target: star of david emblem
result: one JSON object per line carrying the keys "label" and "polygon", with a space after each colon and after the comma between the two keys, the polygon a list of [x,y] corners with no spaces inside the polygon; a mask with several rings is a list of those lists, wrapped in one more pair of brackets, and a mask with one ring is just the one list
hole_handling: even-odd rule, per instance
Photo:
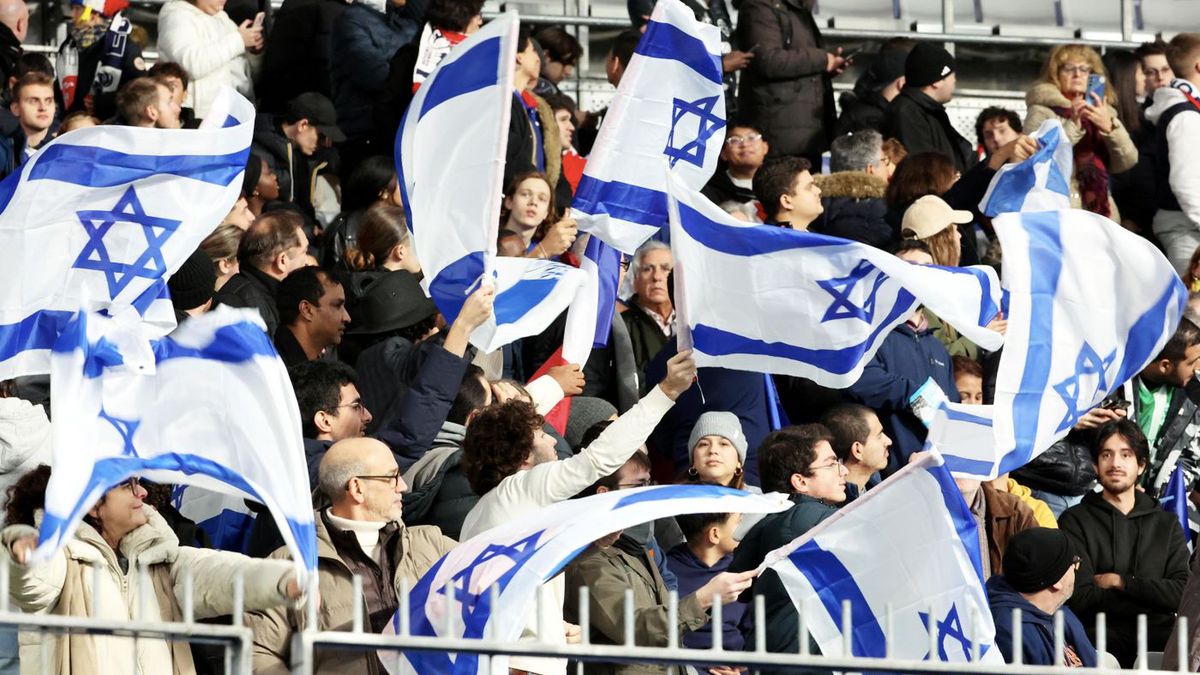
{"label": "star of david emblem", "polygon": [[[1074,373],[1053,386],[1054,390],[1060,395],[1066,408],[1066,412],[1057,429],[1061,431],[1074,425],[1099,393],[1108,391],[1107,372],[1117,358],[1115,349],[1105,357],[1101,357],[1092,346],[1085,341],[1081,348],[1076,360]],[[1095,387],[1084,388],[1082,379],[1096,377]],[[1082,401],[1085,410],[1079,409]]]}
{"label": "star of david emblem", "polygon": [[[537,543],[544,530],[532,534],[510,545],[490,544],[468,565],[451,577],[449,585],[453,588],[454,598],[461,603],[461,616],[468,636],[477,630],[477,637],[482,635],[482,629],[490,613],[490,587],[483,588],[477,593],[472,591],[473,586],[472,579],[477,568],[499,557],[506,557],[513,561],[513,567],[496,581],[497,591],[502,592],[515,573],[537,550]],[[437,591],[445,596],[445,586]]]}
{"label": "star of david emblem", "polygon": [[[959,643],[962,651],[964,661],[969,661],[971,657],[972,644],[963,631],[956,605],[952,604],[944,619],[935,623],[937,632],[936,641],[939,661],[949,662],[946,647],[946,639],[949,638]],[[929,613],[919,612],[922,624],[928,628],[929,624]],[[929,660],[932,654],[925,654],[925,660]]]}
{"label": "star of david emblem", "polygon": [[861,306],[853,304],[851,297],[857,285],[878,268],[863,260],[847,276],[820,281],[816,283],[831,295],[834,299],[822,318],[822,323],[837,319],[856,318],[869,324],[873,321],[876,305],[876,295],[886,277],[882,272],[878,273],[870,288],[866,299]]}
{"label": "star of david emblem", "polygon": [[[105,274],[110,298],[115,298],[135,278],[160,279],[166,272],[167,268],[162,249],[163,245],[180,226],[181,221],[147,215],[132,185],[117,202],[111,211],[97,210],[83,210],[76,213],[88,236],[88,241],[73,264],[74,268],[98,271]],[[113,259],[104,239],[117,225],[122,231],[133,225],[141,229],[146,239],[146,247],[131,263]]]}
{"label": "star of david emblem", "polygon": [[98,417],[111,424],[121,437],[123,446],[122,451],[122,456],[133,457],[139,457],[139,456],[133,444],[133,437],[137,429],[140,425],[140,421],[132,420],[127,420],[114,417],[105,411],[102,406]]}
{"label": "star of david emblem", "polygon": [[[726,121],[712,113],[720,98],[718,95],[689,102],[675,97],[670,131],[667,144],[663,152],[669,159],[670,165],[673,169],[678,161],[683,160],[698,167],[703,168],[708,141],[715,132],[725,127]],[[691,123],[681,128],[681,124],[688,116],[695,116],[697,120],[695,134],[691,133]],[[676,146],[677,135],[682,145]],[[692,141],[685,141],[689,137],[693,137]]]}

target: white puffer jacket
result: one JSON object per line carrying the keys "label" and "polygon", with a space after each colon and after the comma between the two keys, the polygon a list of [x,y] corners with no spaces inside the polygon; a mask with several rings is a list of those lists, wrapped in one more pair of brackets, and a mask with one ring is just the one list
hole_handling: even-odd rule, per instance
{"label": "white puffer jacket", "polygon": [[187,71],[191,79],[185,104],[193,108],[197,118],[202,120],[206,116],[221,86],[227,84],[252,101],[254,97],[252,78],[260,63],[260,56],[247,53],[237,26],[223,11],[210,16],[185,0],[171,0],[161,7],[158,17],[158,40],[159,60],[178,63]]}
{"label": "white puffer jacket", "polygon": [[[138,564],[151,567],[147,586],[153,592],[145,599],[147,621],[182,621],[184,569],[192,570],[196,619],[225,615],[232,613],[234,578],[243,571],[246,610],[264,610],[287,602],[286,585],[293,566],[289,561],[253,559],[240,554],[182,546],[161,515],[146,505],[149,522],[123,537],[120,548],[129,563],[127,573],[122,571],[116,555],[95,529],[81,522],[74,538],[47,563],[33,567],[18,566],[9,555],[14,541],[37,532],[27,525],[8,525],[0,536],[11,575],[10,596],[16,606],[27,613],[84,615],[84,608],[115,625],[132,621],[138,616]],[[187,675],[195,672],[187,645],[147,639],[134,640],[120,637],[76,635],[53,639],[48,672],[58,675],[99,675],[106,673],[130,675]],[[20,633],[21,674],[41,673],[41,634]],[[91,565],[101,566],[100,587],[95,587]]]}
{"label": "white puffer jacket", "polygon": [[[18,398],[0,398],[0,510],[7,502],[7,489],[26,473],[43,463],[51,464],[51,425],[43,407]],[[2,510],[0,511],[0,526],[3,522]]]}

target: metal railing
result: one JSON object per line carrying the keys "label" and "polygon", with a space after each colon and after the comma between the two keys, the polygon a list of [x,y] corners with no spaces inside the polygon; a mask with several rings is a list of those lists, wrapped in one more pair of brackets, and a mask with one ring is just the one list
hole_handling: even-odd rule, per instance
{"label": "metal railing", "polygon": [[135,584],[138,596],[134,620],[117,623],[100,616],[101,606],[100,595],[94,592],[101,584],[102,575],[108,572],[100,565],[91,566],[92,588],[91,604],[92,617],[21,613],[11,608],[9,560],[4,556],[0,561],[0,630],[34,631],[44,636],[39,645],[41,669],[39,675],[50,675],[55,672],[52,666],[52,642],[48,637],[68,634],[130,638],[136,664],[137,641],[141,638],[224,646],[224,673],[231,675],[252,675],[251,658],[253,647],[253,632],[242,623],[244,604],[244,578],[240,572],[233,580],[232,617],[231,626],[196,622],[194,614],[194,581],[191,567],[183,568],[183,600],[181,604],[182,622],[163,622],[157,617],[148,617],[148,600],[153,595],[147,570],[143,565],[135,571]]}
{"label": "metal railing", "polygon": [[[578,672],[583,673],[583,662],[651,663],[668,665],[725,664],[754,668],[788,666],[840,671],[879,672],[1060,675],[1079,671],[1068,667],[1022,664],[1022,631],[1013,631],[1015,663],[981,663],[978,642],[972,644],[970,663],[929,661],[897,658],[891,636],[895,634],[893,616],[890,607],[882,621],[886,655],[882,658],[822,655],[810,652],[808,626],[804,613],[798,614],[799,651],[793,655],[766,651],[766,619],[763,598],[757,595],[752,606],[755,631],[747,651],[728,651],[723,648],[722,606],[716,597],[711,609],[712,649],[702,650],[682,648],[678,625],[678,595],[673,591],[668,595],[666,647],[649,647],[636,645],[633,591],[625,589],[622,644],[591,644],[588,588],[579,588],[578,607],[582,641],[578,645],[496,639],[489,622],[482,640],[413,635],[409,623],[410,599],[407,584],[401,584],[395,636],[363,632],[361,582],[356,578],[352,611],[355,618],[351,632],[317,631],[315,604],[309,603],[307,628],[292,635],[292,675],[313,675],[314,652],[321,648],[374,652],[397,673],[402,671],[403,651],[416,651],[476,654],[486,659],[496,656],[528,656],[557,658],[579,663]],[[1176,623],[1179,667],[1176,671],[1152,671],[1147,665],[1149,659],[1146,616],[1141,615],[1138,622],[1137,643],[1139,673],[1187,672],[1187,618],[1181,616]],[[1107,675],[1130,672],[1104,664],[1103,656],[1107,643],[1105,615],[1097,616],[1097,666],[1085,672]],[[1054,618],[1054,662],[1062,663],[1066,648],[1064,615],[1059,611]],[[842,605],[841,627],[842,653],[851,654],[853,616],[848,602]],[[928,612],[928,654],[939,650],[935,612]],[[456,612],[446,611],[440,631],[446,635],[458,634]],[[537,623],[543,625],[544,610],[549,594],[542,592],[537,597]],[[1012,610],[1013,626],[1021,627],[1021,609]],[[448,584],[445,593],[448,605],[453,606],[454,587]],[[495,607],[499,595],[494,587],[491,592],[491,606]],[[979,619],[977,612],[971,612],[972,625]]]}

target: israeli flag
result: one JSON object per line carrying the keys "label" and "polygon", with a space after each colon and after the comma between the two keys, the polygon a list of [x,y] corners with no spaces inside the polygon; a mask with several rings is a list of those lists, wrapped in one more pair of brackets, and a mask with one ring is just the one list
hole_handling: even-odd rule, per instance
{"label": "israeli flag", "polygon": [[188,485],[176,485],[172,494],[172,505],[186,518],[192,521],[207,537],[212,548],[246,554],[249,549],[255,516],[247,506],[245,500],[234,495]]}
{"label": "israeli flag", "polygon": [[1067,139],[1059,119],[1050,119],[1045,121],[1031,137],[1039,141],[1039,149],[1034,155],[1022,162],[1006,164],[996,172],[979,206],[981,213],[989,217],[994,217],[1001,213],[1056,210],[1070,208],[1070,192],[1069,183],[1073,170],[1072,143]]}
{"label": "israeli flag", "polygon": [[[890,658],[914,661],[967,662],[979,654],[984,662],[1003,663],[998,651],[993,649],[995,632],[985,592],[977,524],[936,451],[920,456],[891,477],[786,546],[768,554],[760,570],[771,569],[778,575],[824,656]],[[844,603],[850,604],[851,654],[845,651],[841,630]]]}
{"label": "israeli flag", "polygon": [[594,235],[586,235],[587,241],[580,262],[580,269],[585,275],[575,300],[569,307],[564,332],[562,355],[566,363],[582,364],[586,362],[592,349],[606,346],[615,312],[621,253]]}
{"label": "israeli flag", "polygon": [[147,341],[138,322],[79,312],[55,343],[51,369],[54,392],[51,405],[54,419],[68,421],[53,426],[53,473],[49,482],[36,559],[46,560],[70,539],[83,516],[106,491],[132,475],[163,483],[184,483],[261,502],[269,508],[301,574],[316,567],[315,527],[298,410],[285,366],[276,353],[257,312],[223,307],[188,321],[169,337]]}
{"label": "israeli flag", "polygon": [[454,321],[467,297],[483,282],[496,287],[493,318],[472,334],[471,343],[488,353],[519,338],[540,333],[567,308],[585,277],[582,272],[567,265],[523,258],[499,258],[496,254],[504,167],[511,108],[518,19],[514,12],[494,20],[450,51],[417,92],[404,117],[396,139],[395,160],[408,222],[425,276],[421,283],[449,324]]}
{"label": "israeli flag", "polygon": [[845,388],[855,383],[885,337],[923,304],[976,343],[989,349],[999,349],[1003,337],[984,327],[999,313],[999,284],[994,271],[988,267],[952,268],[914,265],[871,246],[847,240],[773,226],[749,225],[733,218],[698,193],[672,180],[671,200],[671,240],[675,258],[676,314],[682,349],[690,342],[698,365],[806,377],[826,387]]}
{"label": "israeli flag", "polygon": [[963,406],[949,403],[930,428],[929,440],[945,455],[954,472],[987,478],[1021,467],[1067,434],[1080,417],[1148,365],[1171,338],[1185,310],[1188,292],[1164,256],[1152,244],[1105,217],[1080,209],[1002,214],[992,221],[1004,251],[1003,278],[1008,300],[1008,330],[998,372],[994,406]]}
{"label": "israeli flag", "polygon": [[52,141],[0,184],[0,269],[6,270],[6,282],[0,288],[0,379],[49,372],[51,346],[79,309],[102,310],[132,307],[143,317],[152,336],[166,335],[176,324],[165,281],[228,213],[240,191],[256,113],[247,100],[228,88],[222,91],[200,130],[169,130],[106,126],[75,130]]}
{"label": "israeli flag", "polygon": [[667,188],[664,182],[664,163],[686,185],[699,191],[713,174],[724,139],[726,124],[719,27],[698,22],[693,11],[679,0],[659,0],[613,98],[572,202],[572,213],[582,231],[590,232],[624,253],[632,255],[640,244],[667,225]]}
{"label": "israeli flag", "polygon": [[[535,514],[482,533],[462,543],[436,563],[417,583],[410,596],[409,624],[413,635],[433,637],[482,638],[486,635],[495,641],[517,641],[535,605],[537,591],[594,541],[615,531],[660,518],[692,513],[776,513],[792,506],[783,494],[756,495],[720,486],[700,485],[669,485],[614,491],[554,504]],[[451,654],[410,650],[404,653],[406,672],[467,675],[486,672],[475,653]],[[490,672],[507,672],[506,658],[494,655]],[[491,595],[494,586],[498,601],[493,607]],[[395,633],[396,620],[384,632]],[[452,628],[446,633],[448,612]]]}

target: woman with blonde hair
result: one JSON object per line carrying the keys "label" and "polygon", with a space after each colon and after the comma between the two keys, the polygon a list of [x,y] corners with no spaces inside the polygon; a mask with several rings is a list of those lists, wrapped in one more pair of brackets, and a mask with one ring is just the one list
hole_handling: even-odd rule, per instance
{"label": "woman with blonde hair", "polygon": [[[1083,208],[1120,222],[1118,211],[1111,197],[1110,174],[1122,173],[1131,169],[1138,163],[1138,151],[1128,132],[1114,111],[1116,101],[1115,86],[1108,86],[1105,68],[1098,54],[1087,46],[1073,44],[1057,46],[1051,51],[1040,76],[1026,94],[1027,114],[1024,125],[1026,131],[1032,133],[1047,119],[1061,120],[1067,138],[1073,146],[1074,174],[1071,178],[1071,201],[1073,206]],[[1104,95],[1100,96],[1088,90],[1090,75],[1105,77]]]}

